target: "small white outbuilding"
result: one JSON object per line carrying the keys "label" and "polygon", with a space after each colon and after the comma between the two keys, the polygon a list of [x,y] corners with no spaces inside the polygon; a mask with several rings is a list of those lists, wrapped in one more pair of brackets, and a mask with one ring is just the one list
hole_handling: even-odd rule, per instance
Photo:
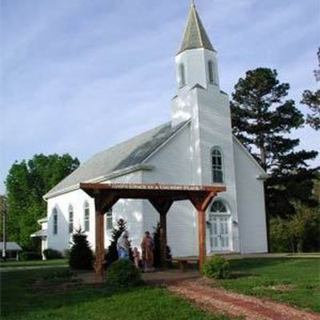
{"label": "small white outbuilding", "polygon": [[2,251],[5,245],[6,257],[6,259],[16,259],[18,262],[19,258],[19,255],[22,250],[22,248],[15,242],[0,242],[0,247]]}

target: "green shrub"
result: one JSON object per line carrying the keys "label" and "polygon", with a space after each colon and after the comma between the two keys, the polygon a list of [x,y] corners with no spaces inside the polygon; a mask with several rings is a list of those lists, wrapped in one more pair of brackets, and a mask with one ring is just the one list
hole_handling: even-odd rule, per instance
{"label": "green shrub", "polygon": [[230,265],[228,261],[224,258],[220,256],[213,256],[211,259],[206,262],[203,266],[203,270],[202,270],[204,275],[209,278],[222,279],[228,278],[230,274]]}
{"label": "green shrub", "polygon": [[138,285],[142,283],[141,275],[140,270],[137,269],[133,263],[129,260],[121,259],[123,260],[118,260],[112,264],[109,270],[107,270],[107,283],[112,286],[121,287],[129,287]]}
{"label": "green shrub", "polygon": [[45,256],[46,260],[58,259],[62,258],[62,255],[60,251],[48,248],[48,249],[43,250],[43,255]]}
{"label": "green shrub", "polygon": [[87,240],[87,236],[80,230],[79,230],[74,234],[73,235],[73,244],[70,250],[69,260],[69,264],[70,268],[74,269],[83,270],[91,270],[93,266],[93,259],[94,259],[92,251],[90,248],[89,242]]}
{"label": "green shrub", "polygon": [[40,260],[42,259],[41,255],[37,252],[22,252],[19,256],[20,260],[23,261]]}

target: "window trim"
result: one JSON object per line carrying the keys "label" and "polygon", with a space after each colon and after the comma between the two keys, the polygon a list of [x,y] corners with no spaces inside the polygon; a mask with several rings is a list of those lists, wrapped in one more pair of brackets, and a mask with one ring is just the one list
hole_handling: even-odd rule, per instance
{"label": "window trim", "polygon": [[[111,208],[110,210],[109,210],[105,213],[106,221],[106,230],[107,232],[113,229],[113,212]],[[111,219],[111,225],[109,225],[110,221]]]}
{"label": "window trim", "polygon": [[[225,177],[224,162],[224,158],[222,150],[219,146],[216,146],[212,148],[210,154],[211,166],[212,182],[215,183],[224,183],[225,181]],[[215,176],[214,173],[220,169],[214,168],[213,159],[214,155],[213,155],[216,151],[220,153],[221,162],[221,166],[220,170],[221,174],[221,181],[215,181],[214,176]]]}
{"label": "window trim", "polygon": [[185,86],[186,84],[186,80],[185,67],[184,63],[179,63],[178,69],[179,81],[179,88],[181,88]]}
{"label": "window trim", "polygon": [[[211,204],[209,208],[209,211],[210,215],[230,215],[230,211],[229,206],[225,200],[220,198],[216,198]],[[212,208],[216,203],[221,203],[225,209],[225,211],[213,211]]]}
{"label": "window trim", "polygon": [[215,84],[214,73],[214,64],[212,60],[209,60],[208,63],[208,75],[209,83],[211,84]]}
{"label": "window trim", "polygon": [[84,205],[84,218],[83,216],[84,220],[83,219],[84,223],[84,230],[85,232],[89,232],[90,230],[90,206],[87,200],[86,202],[85,200]]}
{"label": "window trim", "polygon": [[68,219],[69,217],[68,224],[68,230],[69,234],[72,234],[73,233],[74,225],[74,210],[72,205],[70,204],[68,208]]}
{"label": "window trim", "polygon": [[52,210],[53,220],[53,230],[52,228],[53,235],[57,235],[58,233],[58,211],[56,207],[55,206]]}

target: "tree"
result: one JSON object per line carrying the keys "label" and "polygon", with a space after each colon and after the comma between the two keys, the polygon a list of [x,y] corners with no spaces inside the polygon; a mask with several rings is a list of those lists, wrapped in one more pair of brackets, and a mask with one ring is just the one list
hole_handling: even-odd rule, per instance
{"label": "tree", "polygon": [[304,124],[303,114],[296,108],[293,100],[286,99],[290,84],[278,82],[276,70],[265,68],[258,68],[247,72],[245,78],[240,78],[235,87],[235,91],[232,95],[231,109],[233,130],[235,134],[268,173],[270,177],[266,182],[266,206],[268,215],[285,217],[296,212],[292,201],[300,201],[304,204],[314,206],[316,203],[312,195],[313,185],[313,180],[316,176],[317,168],[309,169],[307,161],[316,158],[317,151],[295,150],[300,141],[289,137],[292,130],[299,128]]}
{"label": "tree", "polygon": [[166,267],[172,267],[172,260],[171,249],[167,244],[166,249],[166,258],[165,265],[166,266],[162,265],[161,256],[161,240],[160,242],[161,228],[160,223],[158,222],[156,227],[153,228],[154,230],[153,234],[154,248],[153,252],[154,256],[154,267],[157,268],[168,266]]}
{"label": "tree", "polygon": [[47,192],[65,177],[73,171],[79,166],[79,159],[73,158],[68,154],[60,156],[56,154],[46,156],[41,154],[35,156],[30,160],[26,161],[16,162],[12,165],[7,176],[6,181],[8,204],[7,234],[9,240],[17,242],[27,249],[34,249],[34,244],[29,236],[38,229],[37,220],[44,216],[46,212],[46,204],[42,197]]}
{"label": "tree", "polygon": [[[306,123],[316,130],[320,130],[320,90],[313,92],[309,90],[305,90],[303,93],[302,99],[301,103],[309,107],[311,113],[307,114],[307,116]],[[316,76],[316,81],[320,81],[320,69],[316,70],[314,70],[315,78]],[[320,47],[317,54],[318,58],[318,64],[320,68]]]}
{"label": "tree", "polygon": [[303,95],[301,103],[307,105],[312,113],[307,114],[307,116],[306,123],[316,130],[320,130],[320,90],[313,92],[309,90],[304,90]]}
{"label": "tree", "polygon": [[87,238],[86,234],[84,234],[79,228],[72,236],[73,240],[73,244],[70,251],[69,260],[69,264],[70,268],[74,269],[83,270],[91,270],[93,266],[93,254],[88,241]]}
{"label": "tree", "polygon": [[320,222],[319,208],[312,208],[304,206],[300,203],[294,203],[296,210],[296,214],[286,219],[278,217],[271,219],[271,251],[276,252],[298,252],[315,251],[319,250],[320,240],[319,236]]}

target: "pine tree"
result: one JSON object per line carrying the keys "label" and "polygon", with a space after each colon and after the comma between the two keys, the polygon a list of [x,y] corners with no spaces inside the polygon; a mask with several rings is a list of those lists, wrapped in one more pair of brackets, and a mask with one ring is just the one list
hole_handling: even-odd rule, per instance
{"label": "pine tree", "polygon": [[[302,99],[301,103],[309,107],[309,109],[311,113],[308,113],[307,116],[306,123],[316,130],[320,130],[320,90],[313,92],[309,90],[305,90],[303,93]],[[320,81],[320,69],[314,70],[316,81]],[[317,53],[318,59],[318,65],[320,68],[320,48],[319,48]]]}
{"label": "pine tree", "polygon": [[316,130],[320,130],[320,90],[313,92],[309,90],[304,90],[303,95],[301,103],[309,107],[311,113],[308,113],[307,116],[306,123]]}
{"label": "pine tree", "polygon": [[76,233],[72,235],[73,243],[73,244],[70,251],[69,260],[69,265],[72,269],[87,270],[91,270],[93,266],[93,259],[94,261],[93,253],[88,242],[86,234],[84,234],[80,229],[76,231]]}
{"label": "pine tree", "polygon": [[304,122],[302,113],[296,108],[293,100],[286,100],[290,84],[278,82],[276,70],[265,68],[259,68],[247,72],[244,79],[240,78],[235,87],[235,91],[232,96],[233,100],[231,104],[233,132],[248,149],[270,176],[266,183],[266,198],[267,214],[274,216],[284,216],[296,213],[292,201],[299,201],[307,205],[316,205],[312,196],[313,182],[317,169],[312,169],[308,167],[307,161],[316,158],[317,151],[295,150],[300,141],[289,137],[293,129],[300,128]]}

